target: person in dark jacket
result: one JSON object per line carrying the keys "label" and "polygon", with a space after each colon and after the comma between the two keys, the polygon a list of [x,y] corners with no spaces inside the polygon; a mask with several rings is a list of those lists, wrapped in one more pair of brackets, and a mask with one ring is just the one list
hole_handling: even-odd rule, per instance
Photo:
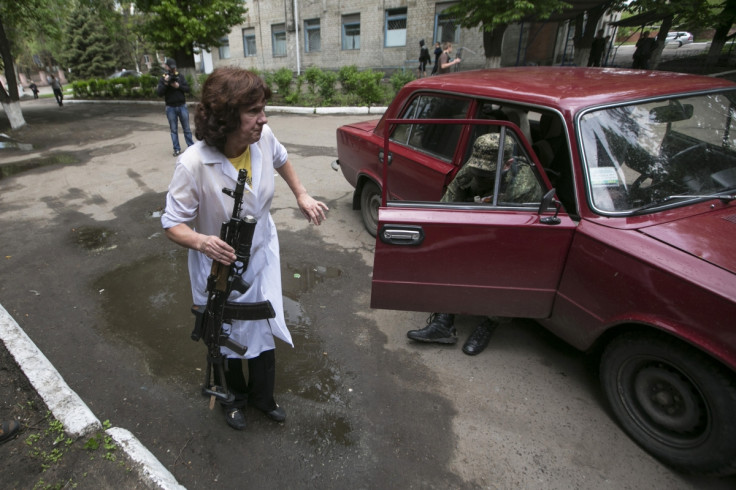
{"label": "person in dark jacket", "polygon": [[157,94],[164,97],[166,108],[166,114],[169,122],[173,147],[173,156],[177,156],[182,153],[178,136],[178,121],[181,122],[185,140],[188,146],[194,145],[189,123],[189,115],[186,103],[186,94],[190,92],[190,88],[184,76],[178,72],[175,60],[167,57],[163,74],[159,81],[157,89]]}

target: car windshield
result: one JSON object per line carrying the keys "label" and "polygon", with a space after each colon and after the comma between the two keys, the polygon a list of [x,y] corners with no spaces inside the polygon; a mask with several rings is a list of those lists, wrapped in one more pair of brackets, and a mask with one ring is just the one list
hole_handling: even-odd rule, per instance
{"label": "car windshield", "polygon": [[652,101],[591,111],[582,116],[579,123],[585,165],[588,197],[594,209],[605,214],[634,214],[654,211],[664,206],[674,206],[698,200],[722,197],[736,188],[736,91],[722,92]]}

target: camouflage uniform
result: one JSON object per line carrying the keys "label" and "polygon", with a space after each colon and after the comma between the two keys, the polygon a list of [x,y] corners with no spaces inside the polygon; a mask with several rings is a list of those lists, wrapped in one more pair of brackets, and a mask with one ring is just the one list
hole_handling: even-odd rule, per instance
{"label": "camouflage uniform", "polygon": [[[472,202],[479,198],[483,202],[491,202],[495,183],[500,135],[496,133],[490,133],[479,136],[474,142],[471,156],[466,163],[458,172],[442,197],[441,202]],[[541,189],[536,178],[527,160],[521,156],[505,159],[511,167],[502,169],[502,180],[500,188],[499,203],[510,202],[515,203],[535,201],[541,200]],[[505,142],[504,157],[513,155],[513,140],[507,136]]]}

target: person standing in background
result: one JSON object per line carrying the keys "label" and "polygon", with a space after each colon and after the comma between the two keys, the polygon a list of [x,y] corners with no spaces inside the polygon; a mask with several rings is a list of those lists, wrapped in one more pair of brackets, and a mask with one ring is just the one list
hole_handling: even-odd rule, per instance
{"label": "person standing in background", "polygon": [[166,114],[170,127],[170,131],[173,148],[173,156],[177,156],[182,153],[178,136],[178,122],[181,122],[182,128],[187,146],[191,146],[194,144],[189,123],[189,113],[186,104],[186,94],[190,92],[190,88],[185,77],[178,72],[175,60],[167,57],[163,74],[159,81],[157,88],[157,94],[164,97],[166,108]]}

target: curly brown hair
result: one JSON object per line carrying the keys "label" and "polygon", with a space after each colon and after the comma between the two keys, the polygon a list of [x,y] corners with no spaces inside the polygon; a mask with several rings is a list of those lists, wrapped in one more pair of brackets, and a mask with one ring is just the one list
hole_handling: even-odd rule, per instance
{"label": "curly brown hair", "polygon": [[240,125],[240,108],[249,106],[269,100],[272,94],[270,89],[258,75],[245,69],[233,67],[224,67],[214,70],[207,78],[202,88],[200,101],[195,110],[195,135],[199,139],[223,152],[227,136],[238,129]]}

